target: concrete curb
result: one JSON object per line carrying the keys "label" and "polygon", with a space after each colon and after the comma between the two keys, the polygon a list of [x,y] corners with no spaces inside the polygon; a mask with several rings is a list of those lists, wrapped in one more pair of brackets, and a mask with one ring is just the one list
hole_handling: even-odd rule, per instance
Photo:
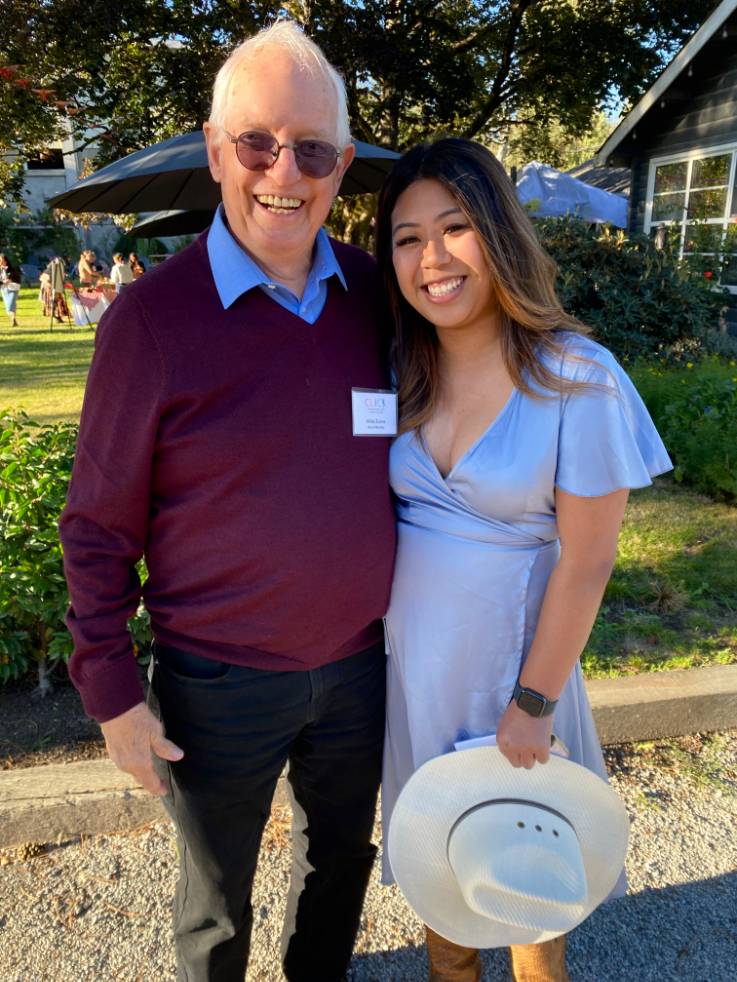
{"label": "concrete curb", "polygon": [[[46,842],[79,834],[96,834],[132,828],[166,818],[161,801],[147,793],[108,760],[95,760],[0,772],[0,849],[15,846],[25,841]],[[737,728],[737,665],[731,665],[589,681],[587,689],[600,741],[603,745],[654,739],[691,733]],[[285,778],[281,776],[274,802],[277,807],[288,807]]]}
{"label": "concrete curb", "polygon": [[587,689],[600,741],[603,745],[647,740],[737,727],[737,665],[725,665],[679,671],[671,671],[618,678],[587,681]]}
{"label": "concrete curb", "polygon": [[[150,794],[137,785],[133,778],[119,770],[108,758],[63,764],[54,764],[0,772],[0,848],[12,847],[28,841],[45,843],[81,834],[90,835],[130,829],[156,821],[168,820],[161,799]],[[285,778],[283,774],[277,786],[273,804],[278,807],[289,807]]]}

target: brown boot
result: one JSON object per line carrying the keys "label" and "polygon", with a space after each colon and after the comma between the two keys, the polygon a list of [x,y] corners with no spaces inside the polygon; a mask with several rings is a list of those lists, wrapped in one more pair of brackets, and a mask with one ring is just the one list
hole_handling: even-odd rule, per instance
{"label": "brown boot", "polygon": [[566,967],[565,957],[567,936],[563,935],[555,939],[542,943],[531,945],[510,947],[509,951],[512,970],[512,977],[515,982],[571,982]]}
{"label": "brown boot", "polygon": [[429,982],[480,982],[481,976],[481,963],[478,949],[460,946],[443,938],[426,926],[426,939],[429,961]]}

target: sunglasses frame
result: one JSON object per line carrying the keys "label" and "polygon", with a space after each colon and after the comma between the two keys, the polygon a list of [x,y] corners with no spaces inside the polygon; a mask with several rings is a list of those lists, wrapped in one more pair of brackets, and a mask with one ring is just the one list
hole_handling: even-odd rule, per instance
{"label": "sunglasses frame", "polygon": [[[344,156],[344,152],[327,141],[315,141],[305,140],[295,145],[279,144],[275,137],[271,134],[264,131],[255,130],[247,131],[234,138],[224,127],[223,130],[229,142],[235,145],[236,151],[236,156],[239,162],[246,169],[254,173],[261,172],[246,166],[238,155],[238,145],[241,137],[248,133],[257,133],[269,136],[274,140],[275,150],[265,151],[273,154],[275,164],[282,149],[289,149],[295,152],[295,161],[301,173],[308,177],[312,176],[302,170],[297,157],[297,152],[301,143],[318,142],[332,147],[336,154],[336,159],[330,171],[322,177],[312,177],[314,179],[323,179],[331,175],[337,166],[338,160]],[[271,165],[262,170],[268,170]]]}

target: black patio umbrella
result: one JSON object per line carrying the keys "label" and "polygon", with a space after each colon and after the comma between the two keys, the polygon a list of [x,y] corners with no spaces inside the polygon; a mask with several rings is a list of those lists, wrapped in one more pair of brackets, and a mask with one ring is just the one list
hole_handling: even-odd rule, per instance
{"label": "black patio umbrella", "polygon": [[[118,214],[180,210],[214,213],[221,199],[220,186],[212,180],[208,166],[204,132],[198,131],[169,139],[132,154],[103,168],[77,183],[71,188],[47,200],[49,206],[75,212],[93,211]],[[377,191],[399,155],[391,151],[355,140],[356,156],[344,177],[338,194],[350,195]]]}
{"label": "black patio umbrella", "polygon": [[215,212],[211,211],[187,210],[165,210],[142,218],[126,233],[132,238],[145,238],[175,236],[198,234],[206,229],[212,222]]}

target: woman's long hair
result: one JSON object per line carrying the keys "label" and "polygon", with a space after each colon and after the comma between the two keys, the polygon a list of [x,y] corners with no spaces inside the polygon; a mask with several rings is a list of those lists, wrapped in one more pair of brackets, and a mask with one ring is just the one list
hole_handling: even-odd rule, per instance
{"label": "woman's long hair", "polygon": [[11,262],[9,257],[5,254],[0,253],[0,259],[4,260],[6,264],[5,267],[0,267],[5,270],[5,275],[8,281],[20,283],[20,270]]}
{"label": "woman's long hair", "polygon": [[438,391],[437,335],[434,327],[405,300],[398,285],[392,259],[392,215],[400,195],[414,182],[425,179],[435,179],[450,193],[477,234],[486,259],[500,313],[502,355],[513,384],[524,393],[540,397],[542,388],[551,394],[585,389],[589,386],[564,379],[546,366],[563,357],[564,333],[587,334],[589,329],[563,310],[555,290],[556,266],[539,242],[508,175],[490,150],[467,139],[448,138],[415,146],[393,167],[380,192],[376,229],[376,253],[397,327],[393,351],[393,367],[398,383],[400,410],[400,433],[420,427],[433,413]]}

